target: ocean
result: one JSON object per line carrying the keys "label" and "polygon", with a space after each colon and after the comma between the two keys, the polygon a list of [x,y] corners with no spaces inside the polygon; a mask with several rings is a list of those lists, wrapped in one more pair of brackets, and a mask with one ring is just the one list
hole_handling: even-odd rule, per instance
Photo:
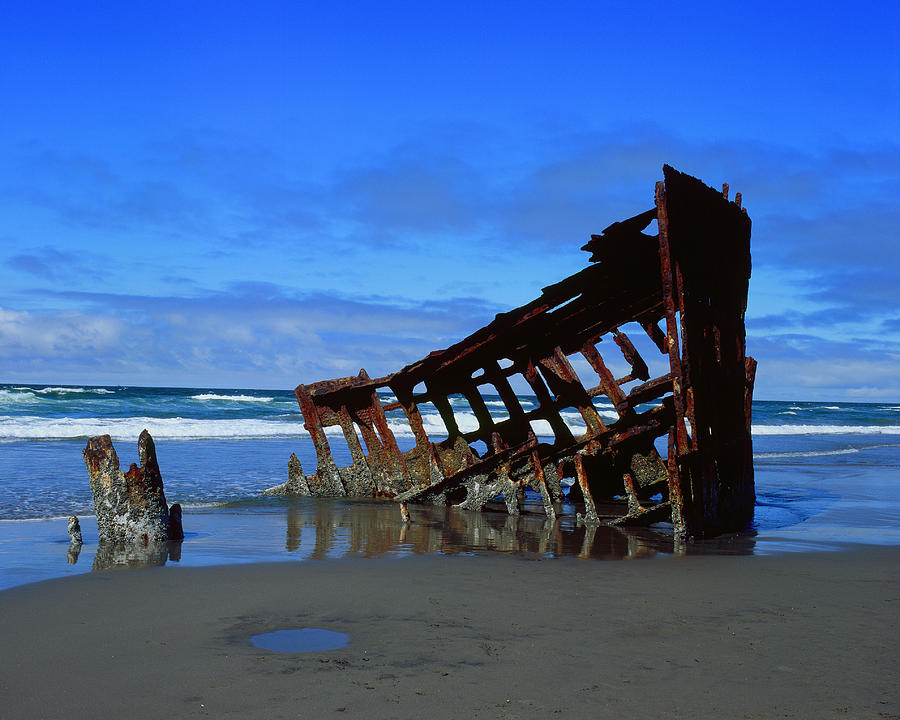
{"label": "ocean", "polygon": [[[425,508],[422,527],[406,531],[417,537],[376,544],[365,528],[395,524],[395,505],[305,498],[297,500],[264,498],[260,492],[287,479],[287,458],[295,452],[308,473],[315,469],[315,450],[302,424],[302,417],[292,391],[237,389],[16,385],[0,385],[0,588],[17,579],[30,580],[85,568],[64,567],[47,574],[36,558],[68,542],[64,517],[78,514],[85,529],[85,553],[92,547],[92,500],[81,452],[90,436],[110,433],[124,470],[137,459],[137,437],[145,427],[155,439],[167,500],[184,506],[187,537],[180,562],[223,562],[238,559],[281,559],[285,552],[295,557],[414,552],[437,544],[461,552],[507,548],[546,555],[573,554],[628,556],[632,545],[663,553],[671,549],[643,532],[601,531],[588,542],[584,529],[564,517],[550,539],[537,503],[534,514],[521,517],[509,536],[510,518],[492,513],[455,513],[471,518],[452,522],[472,525],[454,530],[448,520]],[[756,521],[741,537],[715,541],[717,550],[767,552],[825,548],[843,543],[900,544],[900,403],[879,403],[755,401],[753,407],[753,434],[757,495]],[[399,410],[388,418],[402,448],[411,447],[414,439]],[[338,428],[332,428],[331,445],[339,465],[349,464],[349,453]],[[443,426],[435,409],[423,407],[423,422],[433,439]],[[475,417],[462,400],[454,410],[461,429],[475,428]],[[500,397],[484,396],[495,418],[506,417]],[[605,420],[617,417],[611,405],[598,401],[596,407]],[[578,414],[564,418],[574,430],[584,429]],[[22,554],[22,543],[34,541],[33,552]],[[319,534],[332,537],[324,551]],[[519,397],[526,410],[535,398]]]}

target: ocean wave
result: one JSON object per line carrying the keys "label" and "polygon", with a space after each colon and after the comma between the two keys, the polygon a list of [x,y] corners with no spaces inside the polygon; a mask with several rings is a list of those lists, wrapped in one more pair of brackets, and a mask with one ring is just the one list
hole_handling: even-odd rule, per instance
{"label": "ocean wave", "polygon": [[[422,414],[422,420],[426,433],[431,437],[442,437],[447,435],[447,430],[439,414],[433,413]],[[474,414],[462,412],[454,412],[454,418],[461,432],[466,433],[477,431],[479,427],[478,421]],[[586,430],[585,423],[579,412],[561,412],[560,416],[564,422],[575,435],[583,434]],[[394,435],[400,437],[413,437],[410,426],[404,419],[394,418],[389,418],[389,426]],[[553,437],[554,433],[549,422],[545,420],[533,420],[530,424],[536,435],[540,437]],[[615,411],[597,411],[601,418],[614,422],[620,418]],[[327,435],[331,428],[326,428]]]}
{"label": "ocean wave", "polygon": [[[309,437],[298,414],[283,417],[235,418],[150,417],[142,416],[119,418],[89,417],[54,417],[6,414],[0,416],[0,441],[85,438],[105,434],[122,439],[135,439],[145,427],[154,437],[170,439],[233,439]],[[900,425],[823,425],[803,424],[775,425],[753,424],[752,429],[753,436],[830,435],[900,435]],[[431,412],[422,414],[423,429],[432,437],[446,436],[447,430],[439,414]],[[578,411],[564,411],[559,415],[576,436],[585,432],[584,420]],[[474,413],[457,411],[454,416],[459,429],[466,434],[480,428]],[[412,438],[414,433],[405,417],[388,417],[389,427],[397,437]],[[546,438],[553,435],[549,423],[543,419],[531,422],[535,434]],[[600,417],[609,424],[619,419],[616,411],[598,410]],[[341,427],[333,426],[325,429],[327,435],[342,435]],[[262,398],[247,396],[253,402],[269,402]]]}
{"label": "ocean wave", "polygon": [[754,453],[753,460],[766,459],[778,459],[808,457],[833,456],[860,453],[860,448],[846,448],[837,450],[803,451],[777,452]]}
{"label": "ocean wave", "polygon": [[0,389],[0,404],[7,404],[12,403],[17,404],[46,402],[53,395],[62,395],[89,394],[100,395],[115,394],[115,391],[102,388],[69,388],[55,387],[38,389],[25,386]]}
{"label": "ocean wave", "polygon": [[777,414],[782,415],[794,415],[798,414],[794,411],[789,410],[787,411],[783,411]]}
{"label": "ocean wave", "polygon": [[245,395],[224,395],[208,393],[191,396],[191,399],[198,400],[224,401],[239,402],[255,402],[268,403],[274,401],[275,397],[264,397]]}
{"label": "ocean wave", "polygon": [[[309,437],[298,416],[279,420],[245,418],[237,419],[204,419],[180,417],[168,418],[149,417],[107,418],[90,417],[82,418],[50,418],[38,416],[8,416],[0,416],[0,443],[22,440],[53,440],[87,438],[98,435],[108,434],[119,440],[134,440],[145,427],[154,438],[176,440],[275,438],[290,437]],[[425,413],[421,416],[425,431],[432,438],[446,437],[448,431],[438,413]],[[473,412],[455,412],[454,417],[461,433],[475,432],[480,426]],[[388,418],[388,425],[395,436],[405,438],[415,437],[405,417]],[[576,436],[585,432],[585,423],[578,412],[563,412],[560,417]],[[551,438],[554,433],[546,420],[535,420],[530,424],[536,435]],[[327,436],[341,436],[343,432],[340,426],[331,426],[324,429]],[[600,416],[614,421],[618,417],[615,412],[599,411]]]}
{"label": "ocean wave", "polygon": [[63,387],[57,387],[35,388],[25,386],[13,388],[18,390],[31,392],[42,395],[59,394],[57,395],[76,394],[115,394],[115,391],[104,388]]}
{"label": "ocean wave", "polygon": [[[448,396],[448,400],[452,408],[457,408],[464,411],[471,408],[469,401],[464,396],[456,394]],[[506,408],[504,401],[494,396],[487,395],[483,397],[485,405],[489,408]],[[387,404],[397,402],[397,396],[383,391],[378,391],[378,396],[382,404]],[[529,396],[517,396],[517,399],[521,406],[527,408],[538,405],[536,399]],[[601,408],[614,408],[612,404],[598,403],[595,402],[595,406]],[[419,403],[419,408],[430,406],[432,403]]]}
{"label": "ocean wave", "polygon": [[212,419],[134,417],[126,418],[50,418],[31,416],[18,417],[0,416],[0,440],[8,441],[21,440],[57,440],[86,438],[106,434],[117,440],[136,440],[142,430],[147,429],[155,439],[186,440],[215,439],[243,439],[293,437],[307,435],[301,423],[294,421],[289,422],[258,419]]}
{"label": "ocean wave", "polygon": [[39,398],[31,391],[27,389],[16,388],[12,390],[0,389],[0,402],[15,403],[31,403],[38,402]]}
{"label": "ocean wave", "polygon": [[900,425],[874,426],[822,425],[753,425],[751,430],[753,435],[826,435],[849,434],[876,434],[900,435]]}

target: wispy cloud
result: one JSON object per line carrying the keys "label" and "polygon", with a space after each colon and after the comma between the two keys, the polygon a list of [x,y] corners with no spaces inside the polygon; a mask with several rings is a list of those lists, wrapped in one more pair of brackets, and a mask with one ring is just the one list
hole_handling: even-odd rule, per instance
{"label": "wispy cloud", "polygon": [[442,344],[450,344],[490,320],[499,309],[472,298],[446,299],[415,308],[386,299],[366,300],[324,294],[296,295],[274,285],[242,284],[225,293],[209,293],[196,297],[157,296],[153,297],[67,292],[52,293],[57,299],[78,305],[80,310],[54,313],[0,312],[0,371],[8,377],[26,375],[29,368],[55,366],[67,374],[83,369],[89,357],[100,372],[131,375],[131,382],[205,385],[231,385],[254,376],[267,386],[288,387],[300,382],[356,372],[364,365],[373,376],[396,370]]}
{"label": "wispy cloud", "polygon": [[862,338],[853,338],[846,341],[833,341],[811,334],[786,333],[761,336],[752,334],[748,339],[748,348],[760,363],[756,396],[763,398],[851,399],[880,401],[900,397],[900,382],[896,370],[900,361],[900,342],[893,340]]}
{"label": "wispy cloud", "polygon": [[121,321],[107,316],[89,315],[75,312],[37,313],[22,312],[0,308],[0,357],[15,362],[19,362],[50,357],[70,357],[87,356],[95,360],[111,351],[121,339],[125,326]]}
{"label": "wispy cloud", "polygon": [[67,282],[75,273],[95,280],[99,273],[99,255],[93,252],[68,252],[46,245],[26,249],[26,251],[7,256],[2,263],[12,270],[55,285]]}

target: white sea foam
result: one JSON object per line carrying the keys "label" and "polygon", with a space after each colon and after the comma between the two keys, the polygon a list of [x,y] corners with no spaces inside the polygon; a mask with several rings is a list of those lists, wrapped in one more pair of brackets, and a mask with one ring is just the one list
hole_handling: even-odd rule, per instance
{"label": "white sea foam", "polygon": [[777,414],[782,415],[796,415],[797,413],[793,411],[787,410],[789,411],[783,411]]}
{"label": "white sea foam", "polygon": [[[430,435],[446,435],[447,431],[440,415],[428,413],[422,415],[423,424],[426,432]],[[455,412],[454,417],[461,432],[465,433],[474,431],[478,429],[478,422],[473,413],[459,413]],[[396,434],[401,436],[408,437],[412,436],[412,431],[408,423],[402,420],[394,420],[390,422],[392,431]]]}
{"label": "white sea foam", "polygon": [[245,395],[225,395],[207,393],[191,396],[191,399],[200,400],[220,401],[243,402],[257,402],[266,403],[274,401],[274,397],[264,397]]}
{"label": "white sea foam", "polygon": [[[87,417],[83,418],[1,415],[0,420],[0,442],[24,440],[83,438],[104,434],[123,439],[135,439],[145,427],[155,438],[178,439],[235,439],[297,437],[308,436],[297,416],[286,417],[282,420],[245,418],[239,419],[159,418],[141,416],[124,418]],[[900,435],[900,425],[813,425],[809,424],[769,425],[754,424],[751,429],[755,436],[800,435]],[[423,425],[428,435],[439,436],[446,435],[446,429],[439,414],[431,412],[422,414]],[[465,433],[477,430],[479,425],[474,413],[458,411],[453,414],[461,431]],[[585,432],[585,423],[578,411],[563,411],[560,416],[576,435]],[[399,437],[413,437],[412,430],[404,417],[388,419],[392,432]],[[553,434],[547,421],[533,421],[532,426],[536,434],[549,437]],[[614,422],[619,418],[615,411],[601,411],[597,412],[605,421]],[[341,427],[330,427],[325,431],[333,436],[341,434]],[[261,398],[248,396],[255,402],[269,402]]]}
{"label": "white sea foam", "polygon": [[41,395],[54,394],[115,394],[115,391],[104,388],[61,387],[57,387],[35,388],[27,386],[14,387],[13,390],[39,394]]}
{"label": "white sea foam", "polygon": [[[447,430],[440,416],[435,413],[427,413],[422,415],[422,420],[425,431],[430,436],[439,437],[447,435]],[[461,432],[466,433],[476,431],[479,427],[478,421],[473,413],[461,412],[456,411],[453,415]],[[559,414],[563,421],[575,435],[583,434],[586,430],[585,423],[579,412],[564,412]],[[408,423],[404,419],[390,418],[388,422],[391,431],[398,437],[412,437],[413,433]],[[532,429],[536,435],[543,437],[553,437],[554,433],[548,421],[544,420],[535,420],[531,422]],[[613,411],[599,411],[598,413],[602,418],[613,421],[618,420],[618,415]],[[340,428],[326,428],[326,434],[341,434]]]}
{"label": "white sea foam", "polygon": [[83,388],[72,388],[56,387],[36,388],[28,386],[16,386],[12,390],[21,391],[39,394],[60,393],[83,393],[87,391]]}
{"label": "white sea foam", "polygon": [[114,394],[114,391],[103,388],[68,388],[56,387],[37,389],[24,386],[7,389],[0,389],[0,403],[17,403],[15,404],[45,402],[47,401],[40,396],[55,394],[69,395],[76,394]]}
{"label": "white sea foam", "polygon": [[[552,437],[555,435],[549,422],[545,420],[535,420],[530,423],[533,431],[539,437]],[[584,432],[584,427],[582,426],[579,431],[577,428],[573,428],[570,423],[566,423],[575,434]]]}
{"label": "white sea foam", "polygon": [[18,417],[0,416],[0,440],[76,439],[108,434],[118,440],[135,440],[144,428],[156,439],[188,440],[197,439],[243,439],[288,437],[306,435],[300,422],[285,422],[257,419],[209,419],[136,417],[124,418],[50,418],[31,416]]}
{"label": "white sea foam", "polygon": [[780,452],[756,453],[753,455],[754,459],[773,459],[794,458],[807,457],[834,456],[852,454],[860,452],[859,448],[846,448],[837,450],[806,451]]}
{"label": "white sea foam", "polygon": [[[50,418],[35,416],[0,416],[0,442],[26,440],[86,438],[107,433],[117,440],[134,440],[145,427],[154,438],[176,440],[277,438],[286,437],[308,437],[300,420],[228,419],[161,418],[145,417],[115,418]],[[446,436],[447,431],[439,414],[433,413],[422,414],[424,430],[432,437]],[[465,433],[478,430],[478,422],[473,413],[459,412],[454,416],[460,430]],[[408,422],[402,418],[389,418],[388,424],[396,437],[413,438],[413,432]],[[563,419],[576,434],[585,432],[584,423],[576,413],[565,413]],[[536,421],[532,424],[536,434],[549,436],[553,434],[547,421]],[[326,435],[339,436],[344,433],[338,425],[325,428]]]}
{"label": "white sea foam", "polygon": [[766,435],[826,435],[849,434],[877,434],[900,435],[900,426],[895,425],[887,426],[857,426],[835,425],[752,425],[752,434],[761,436]]}
{"label": "white sea foam", "polygon": [[0,402],[17,403],[30,403],[37,402],[39,399],[33,392],[25,388],[16,388],[12,390],[0,389]]}

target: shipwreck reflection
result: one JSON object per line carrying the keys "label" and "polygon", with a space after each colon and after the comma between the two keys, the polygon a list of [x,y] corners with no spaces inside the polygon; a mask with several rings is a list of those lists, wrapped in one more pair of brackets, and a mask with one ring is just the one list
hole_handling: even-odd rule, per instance
{"label": "shipwreck reflection", "polygon": [[[144,545],[107,543],[66,545],[66,563],[89,563],[93,571],[160,566],[180,561],[193,566],[251,560],[262,562],[289,558],[301,559],[373,558],[433,554],[456,555],[497,553],[535,558],[576,558],[602,560],[697,554],[753,554],[756,539],[750,534],[722,535],[707,541],[685,543],[676,541],[671,525],[634,528],[579,522],[573,504],[558,505],[556,518],[547,518],[538,500],[519,516],[489,509],[479,512],[444,506],[409,505],[412,522],[403,522],[396,502],[357,501],[335,498],[268,498],[262,501],[243,501],[192,515],[197,530],[183,542]],[[611,518],[615,511],[598,506],[598,511]]]}
{"label": "shipwreck reflection", "polygon": [[326,499],[288,501],[285,550],[315,559],[342,557],[373,557],[402,554],[478,554],[492,552],[548,557],[569,557],[604,559],[648,557],[660,554],[698,554],[705,553],[752,554],[755,542],[752,536],[728,535],[697,543],[677,542],[670,528],[632,528],[577,522],[573,514],[550,519],[542,513],[516,515],[487,511],[478,512],[428,505],[409,506],[413,522],[403,523],[396,504],[373,501],[350,502]]}

